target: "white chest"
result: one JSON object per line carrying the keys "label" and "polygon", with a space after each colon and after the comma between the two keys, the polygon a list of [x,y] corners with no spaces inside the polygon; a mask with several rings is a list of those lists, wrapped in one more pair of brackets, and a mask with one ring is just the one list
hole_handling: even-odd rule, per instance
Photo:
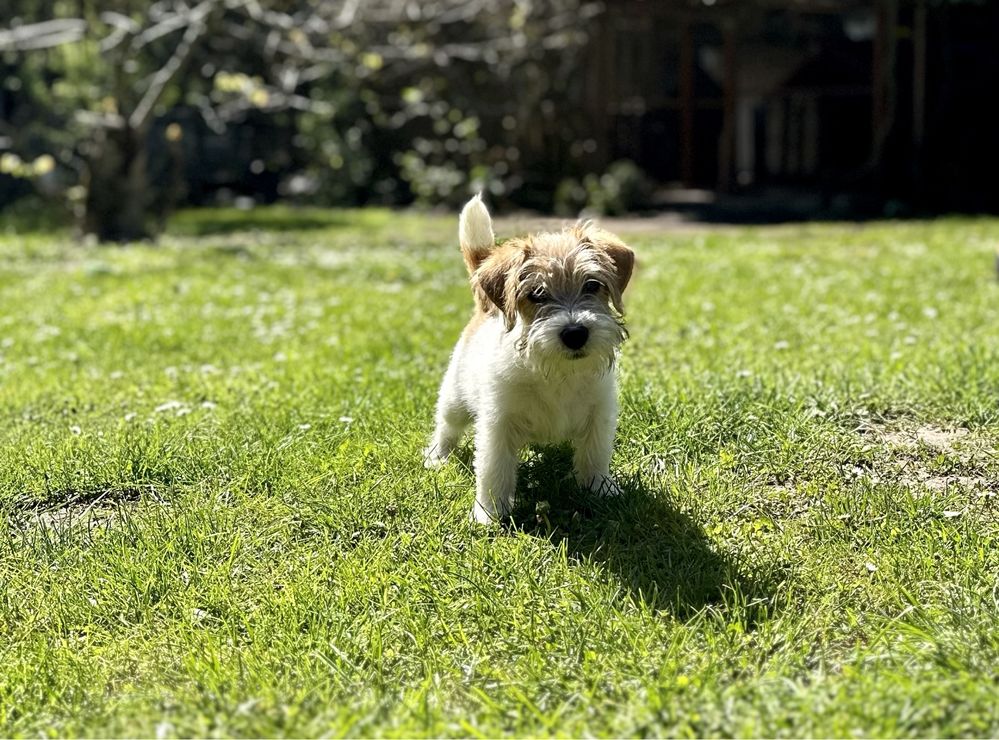
{"label": "white chest", "polygon": [[574,378],[570,377],[546,382],[527,382],[514,384],[507,389],[506,409],[510,412],[510,419],[522,432],[528,442],[540,444],[561,442],[578,436],[590,420],[594,406],[595,395],[600,391],[598,378],[590,377]]}

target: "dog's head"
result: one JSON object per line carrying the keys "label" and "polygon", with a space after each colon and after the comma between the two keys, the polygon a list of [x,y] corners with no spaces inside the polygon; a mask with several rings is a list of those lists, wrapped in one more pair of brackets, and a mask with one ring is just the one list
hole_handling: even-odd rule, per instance
{"label": "dog's head", "polygon": [[550,368],[566,362],[579,369],[591,365],[611,366],[617,348],[627,336],[623,323],[623,293],[631,277],[634,264],[634,253],[617,237],[587,222],[553,233],[541,233],[509,240],[494,249],[474,270],[471,280],[482,308],[493,306],[503,315],[507,330],[520,332],[516,344],[528,360]]}

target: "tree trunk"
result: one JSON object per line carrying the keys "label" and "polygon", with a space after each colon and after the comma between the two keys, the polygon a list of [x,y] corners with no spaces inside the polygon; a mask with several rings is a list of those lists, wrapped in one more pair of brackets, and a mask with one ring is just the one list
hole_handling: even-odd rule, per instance
{"label": "tree trunk", "polygon": [[82,221],[82,229],[85,234],[91,234],[101,241],[125,242],[150,238],[148,211],[150,203],[150,189],[147,173],[147,138],[145,130],[137,130],[126,125],[120,128],[107,128],[98,133],[94,148],[88,162],[86,201]]}

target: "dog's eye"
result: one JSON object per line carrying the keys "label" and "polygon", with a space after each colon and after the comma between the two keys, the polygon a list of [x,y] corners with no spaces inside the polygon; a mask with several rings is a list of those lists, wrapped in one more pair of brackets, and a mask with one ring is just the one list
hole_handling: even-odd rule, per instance
{"label": "dog's eye", "polygon": [[583,294],[587,294],[590,295],[598,293],[603,286],[599,281],[591,279],[586,281],[583,286],[582,290]]}
{"label": "dog's eye", "polygon": [[549,293],[543,288],[534,288],[528,295],[528,299],[532,302],[537,304],[546,303],[549,299]]}

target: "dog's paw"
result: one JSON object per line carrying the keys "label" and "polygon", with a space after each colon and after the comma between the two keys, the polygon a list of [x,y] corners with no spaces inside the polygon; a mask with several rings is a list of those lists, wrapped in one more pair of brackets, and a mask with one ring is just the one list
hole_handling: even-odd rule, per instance
{"label": "dog's paw", "polygon": [[586,488],[596,495],[602,497],[611,497],[618,496],[623,492],[620,487],[609,475],[599,475],[591,478],[588,481],[580,483]]}
{"label": "dog's paw", "polygon": [[449,456],[449,452],[441,452],[436,446],[429,446],[423,452],[423,457],[424,467],[429,470],[436,470],[443,466],[448,460]]}
{"label": "dog's paw", "polygon": [[499,526],[504,518],[509,517],[509,512],[504,513],[488,510],[479,503],[477,500],[469,514],[469,519],[470,523],[484,526],[493,527]]}

